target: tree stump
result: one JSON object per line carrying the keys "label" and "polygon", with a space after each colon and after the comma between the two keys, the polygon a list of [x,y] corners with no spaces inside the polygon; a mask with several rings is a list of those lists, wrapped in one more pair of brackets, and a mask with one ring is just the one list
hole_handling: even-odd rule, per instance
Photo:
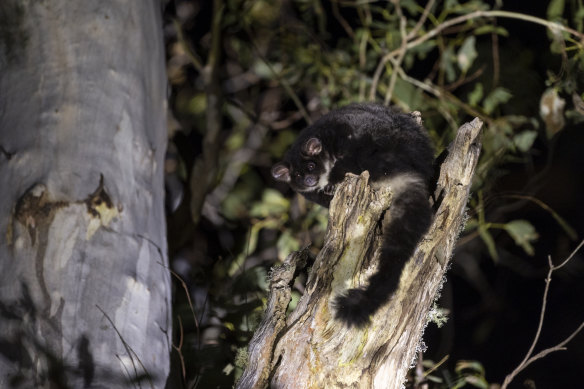
{"label": "tree stump", "polygon": [[465,210],[472,178],[480,152],[480,130],[483,124],[478,118],[461,126],[441,166],[439,178],[434,196],[436,213],[431,227],[402,271],[399,286],[390,300],[372,316],[370,324],[362,328],[348,327],[334,319],[333,302],[337,295],[350,288],[365,284],[376,268],[380,238],[378,225],[386,210],[391,213],[391,187],[374,192],[368,185],[369,172],[364,172],[359,176],[349,175],[336,192],[329,211],[329,222],[324,245],[316,259],[308,279],[305,292],[294,311],[287,318],[286,311],[290,298],[290,288],[296,268],[304,265],[307,255],[306,250],[292,253],[281,267],[273,269],[267,308],[264,318],[249,345],[248,364],[236,388],[400,388],[414,360],[432,306],[442,286],[454,247],[465,220]]}

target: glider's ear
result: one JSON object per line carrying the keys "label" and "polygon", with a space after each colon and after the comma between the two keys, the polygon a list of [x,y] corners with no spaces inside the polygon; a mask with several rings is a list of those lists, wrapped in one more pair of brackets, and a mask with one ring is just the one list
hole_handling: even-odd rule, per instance
{"label": "glider's ear", "polygon": [[283,162],[279,162],[272,167],[271,172],[272,175],[276,180],[288,183],[289,181],[290,183],[290,170],[288,166]]}
{"label": "glider's ear", "polygon": [[309,138],[304,144],[302,149],[303,153],[309,156],[314,156],[319,154],[322,150],[322,145],[321,141],[317,138],[312,137],[314,138]]}

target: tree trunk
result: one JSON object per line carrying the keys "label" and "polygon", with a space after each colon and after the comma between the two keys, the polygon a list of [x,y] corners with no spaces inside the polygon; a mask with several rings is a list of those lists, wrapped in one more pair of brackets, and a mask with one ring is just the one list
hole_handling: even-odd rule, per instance
{"label": "tree trunk", "polygon": [[293,313],[287,317],[285,313],[289,301],[290,285],[296,269],[306,258],[306,252],[291,253],[283,266],[273,271],[266,315],[249,346],[248,365],[237,387],[242,389],[255,388],[400,388],[419,348],[423,331],[429,319],[432,306],[441,288],[457,237],[464,223],[464,214],[470,186],[480,151],[480,130],[482,123],[476,119],[461,127],[442,166],[435,197],[437,210],[432,226],[403,270],[398,288],[391,300],[373,316],[370,324],[364,328],[349,328],[333,319],[332,299],[347,288],[365,284],[375,268],[380,240],[377,232],[377,225],[385,210],[391,214],[391,189],[374,193],[367,184],[368,173],[348,177],[337,191],[330,207],[328,228],[325,243],[314,263],[304,294]]}
{"label": "tree trunk", "polygon": [[163,159],[166,146],[166,81],[159,1],[66,1],[1,0],[0,9],[0,377],[0,387],[47,388],[70,388],[164,387],[169,370],[171,341],[171,302],[163,202]]}

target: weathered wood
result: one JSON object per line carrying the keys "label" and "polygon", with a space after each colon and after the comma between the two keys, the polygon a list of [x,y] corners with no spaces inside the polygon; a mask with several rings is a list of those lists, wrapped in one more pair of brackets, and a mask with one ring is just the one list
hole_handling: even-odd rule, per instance
{"label": "weathered wood", "polygon": [[305,249],[290,254],[281,266],[274,268],[270,274],[270,292],[264,317],[250,343],[248,351],[248,365],[239,382],[240,387],[249,388],[260,388],[267,387],[269,380],[269,374],[271,370],[271,359],[273,347],[277,340],[278,335],[286,324],[286,311],[291,298],[291,289],[290,285],[293,281],[296,268],[305,266],[309,251]]}
{"label": "weathered wood", "polygon": [[[349,328],[334,319],[331,303],[335,296],[349,288],[364,284],[375,269],[380,241],[377,226],[385,209],[391,213],[391,188],[376,192],[367,185],[368,173],[348,177],[337,191],[330,207],[328,228],[324,245],[316,260],[308,281],[305,292],[294,312],[287,319],[284,327],[282,315],[270,317],[269,311],[250,345],[250,362],[237,388],[264,388],[270,386],[276,388],[400,388],[413,361],[432,305],[442,285],[455,242],[464,223],[464,213],[470,186],[480,151],[480,130],[483,122],[476,120],[461,127],[442,166],[435,196],[439,204],[432,226],[403,270],[398,289],[390,301],[373,316],[370,325],[363,328]],[[271,295],[276,294],[279,283],[272,283]]]}

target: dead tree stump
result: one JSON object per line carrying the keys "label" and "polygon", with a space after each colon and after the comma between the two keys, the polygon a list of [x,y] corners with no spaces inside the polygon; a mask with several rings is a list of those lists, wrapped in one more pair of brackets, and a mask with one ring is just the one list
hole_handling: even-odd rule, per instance
{"label": "dead tree stump", "polygon": [[286,317],[286,311],[290,298],[290,288],[296,268],[304,265],[307,255],[306,250],[292,253],[281,266],[272,270],[270,292],[264,318],[249,345],[248,364],[236,388],[257,388],[400,388],[415,357],[431,308],[444,281],[447,268],[457,239],[465,220],[465,210],[472,178],[480,153],[480,130],[483,124],[478,118],[460,128],[440,169],[440,174],[434,197],[437,209],[432,226],[403,270],[398,288],[390,301],[372,316],[370,324],[363,328],[350,328],[333,319],[332,301],[340,293],[356,285],[363,285],[375,269],[380,241],[377,226],[384,211],[391,212],[391,188],[373,192],[367,184],[369,176],[366,171],[359,176],[348,176],[336,192],[329,211],[329,223],[324,245],[316,259],[308,279],[305,292],[294,311]]}

